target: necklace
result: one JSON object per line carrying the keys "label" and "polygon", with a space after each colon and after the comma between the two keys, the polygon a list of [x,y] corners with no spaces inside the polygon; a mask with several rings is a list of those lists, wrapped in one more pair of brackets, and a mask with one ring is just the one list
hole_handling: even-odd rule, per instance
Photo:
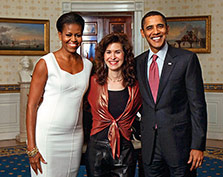
{"label": "necklace", "polygon": [[113,82],[120,82],[124,79],[122,78],[114,80],[109,77],[107,78]]}

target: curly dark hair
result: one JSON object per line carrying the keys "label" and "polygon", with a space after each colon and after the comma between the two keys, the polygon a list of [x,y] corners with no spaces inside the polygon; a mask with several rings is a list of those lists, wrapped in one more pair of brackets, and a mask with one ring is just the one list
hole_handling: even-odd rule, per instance
{"label": "curly dark hair", "polygon": [[112,33],[105,36],[96,47],[96,51],[95,64],[96,62],[95,68],[95,72],[97,76],[97,80],[98,84],[103,85],[107,82],[108,70],[108,69],[104,61],[104,54],[109,44],[116,43],[120,43],[122,46],[124,53],[124,61],[121,68],[122,72],[123,80],[123,85],[126,86],[134,86],[136,81],[135,63],[134,56],[132,50],[132,46],[129,41],[127,35],[122,33]]}

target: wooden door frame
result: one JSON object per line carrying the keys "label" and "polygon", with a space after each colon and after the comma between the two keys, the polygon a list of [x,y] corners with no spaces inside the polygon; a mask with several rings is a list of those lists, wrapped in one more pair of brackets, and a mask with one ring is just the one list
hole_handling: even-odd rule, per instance
{"label": "wooden door frame", "polygon": [[141,19],[144,13],[144,1],[142,0],[136,0],[134,1],[115,1],[111,2],[105,1],[82,1],[66,2],[62,2],[62,12],[64,13],[72,11],[81,12],[134,12],[133,27],[133,35],[132,33],[134,51],[135,57],[144,51],[144,43],[141,36],[140,32],[141,24]]}

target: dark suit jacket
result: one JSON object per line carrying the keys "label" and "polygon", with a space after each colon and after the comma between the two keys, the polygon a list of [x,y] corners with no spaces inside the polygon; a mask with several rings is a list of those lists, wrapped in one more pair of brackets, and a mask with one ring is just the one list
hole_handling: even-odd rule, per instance
{"label": "dark suit jacket", "polygon": [[166,160],[169,164],[176,165],[185,164],[189,158],[190,149],[205,150],[207,125],[207,119],[206,104],[204,94],[203,82],[200,65],[196,54],[185,50],[174,48],[169,46],[162,70],[156,104],[154,103],[148,81],[147,70],[148,51],[147,51],[136,57],[137,67],[137,76],[139,83],[141,95],[143,99],[142,120],[141,125],[142,155],[144,163],[149,164],[151,161],[153,150],[155,135],[154,125],[158,124],[158,135],[161,140],[161,144],[162,152]]}

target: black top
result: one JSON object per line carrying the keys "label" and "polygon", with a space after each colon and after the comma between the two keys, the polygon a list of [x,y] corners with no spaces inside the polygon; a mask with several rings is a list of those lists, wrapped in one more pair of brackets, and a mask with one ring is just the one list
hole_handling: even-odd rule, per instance
{"label": "black top", "polygon": [[108,109],[112,116],[116,119],[124,112],[129,96],[128,90],[126,87],[124,90],[116,91],[110,91],[109,89],[108,93],[109,97],[108,104]]}
{"label": "black top", "polygon": [[[116,119],[124,112],[127,102],[129,98],[128,88],[125,88],[125,89],[118,91],[112,91],[108,90],[108,98],[109,96],[108,103],[108,109],[112,116]],[[92,136],[95,138],[99,140],[103,140],[108,138],[108,133],[109,127],[106,128],[100,132]]]}

